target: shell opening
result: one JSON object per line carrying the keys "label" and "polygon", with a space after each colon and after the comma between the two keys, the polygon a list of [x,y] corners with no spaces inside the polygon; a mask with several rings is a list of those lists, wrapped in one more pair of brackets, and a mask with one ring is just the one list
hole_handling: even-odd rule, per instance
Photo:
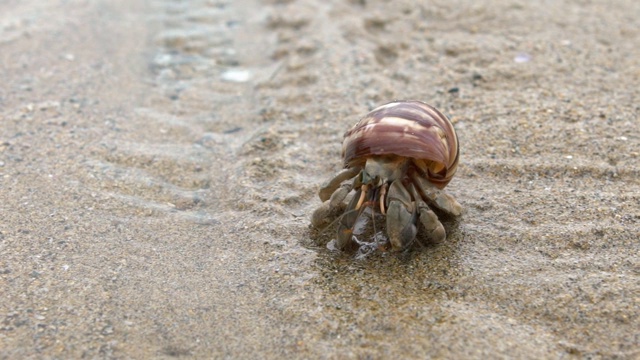
{"label": "shell opening", "polygon": [[428,168],[431,173],[439,173],[447,167],[442,163],[438,162],[433,162],[433,161],[428,164]]}

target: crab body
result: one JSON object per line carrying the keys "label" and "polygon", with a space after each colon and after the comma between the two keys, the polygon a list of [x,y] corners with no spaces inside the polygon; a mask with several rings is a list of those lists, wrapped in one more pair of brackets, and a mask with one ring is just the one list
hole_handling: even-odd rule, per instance
{"label": "crab body", "polygon": [[449,119],[430,105],[417,101],[398,101],[383,105],[373,110],[345,133],[342,152],[345,168],[324,184],[318,193],[323,203],[313,214],[311,219],[314,226],[321,227],[336,209],[341,209],[350,193],[355,191],[338,223],[337,248],[344,249],[353,243],[353,228],[365,208],[371,208],[373,213],[386,216],[386,232],[392,249],[399,250],[408,248],[416,237],[419,222],[433,241],[440,242],[446,238],[446,233],[431,206],[454,216],[460,215],[462,209],[455,199],[442,191],[456,172],[459,157],[457,136]]}

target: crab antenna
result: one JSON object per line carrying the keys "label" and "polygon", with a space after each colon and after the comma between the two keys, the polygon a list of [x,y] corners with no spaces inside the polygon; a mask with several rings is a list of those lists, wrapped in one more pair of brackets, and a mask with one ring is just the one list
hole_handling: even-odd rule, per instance
{"label": "crab antenna", "polygon": [[380,210],[382,215],[386,215],[385,202],[385,197],[387,190],[387,183],[384,183],[380,189],[380,197],[379,202]]}
{"label": "crab antenna", "polygon": [[368,190],[368,186],[367,184],[363,184],[361,188],[361,194],[358,202],[355,208],[355,210],[359,210],[362,205],[366,196]]}

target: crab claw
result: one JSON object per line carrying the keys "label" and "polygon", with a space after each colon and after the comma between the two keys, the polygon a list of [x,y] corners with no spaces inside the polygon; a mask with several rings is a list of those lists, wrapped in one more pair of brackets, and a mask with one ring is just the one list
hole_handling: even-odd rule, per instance
{"label": "crab claw", "polygon": [[352,240],[353,238],[353,228],[357,220],[361,213],[362,208],[358,209],[357,207],[361,199],[362,190],[358,190],[349,203],[344,213],[340,219],[338,225],[338,232],[336,242],[336,248],[343,250],[347,249],[349,246],[354,244]]}
{"label": "crab claw", "polygon": [[416,223],[417,217],[417,210],[412,202],[411,196],[409,192],[405,187],[400,180],[396,180],[391,183],[387,195],[388,206],[387,204],[386,224],[387,232],[392,248],[397,251],[404,249],[410,245],[416,237],[417,231]]}

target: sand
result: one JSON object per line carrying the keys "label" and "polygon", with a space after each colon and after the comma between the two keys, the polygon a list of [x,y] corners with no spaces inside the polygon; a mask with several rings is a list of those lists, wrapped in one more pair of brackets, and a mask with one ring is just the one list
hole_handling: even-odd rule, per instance
{"label": "sand", "polygon": [[[0,5],[0,358],[449,358],[640,358],[640,200],[640,132],[638,91],[640,83],[640,2],[578,1],[574,2],[470,1],[263,0],[213,1],[112,0],[48,2],[8,0]],[[461,218],[445,221],[449,239],[440,245],[423,244],[401,254],[381,252],[362,257],[326,249],[333,231],[321,233],[310,226],[309,216],[318,205],[318,187],[341,167],[340,151],[343,132],[374,106],[396,99],[420,99],[449,114],[458,132],[462,154],[458,173],[446,189],[466,208]]]}

